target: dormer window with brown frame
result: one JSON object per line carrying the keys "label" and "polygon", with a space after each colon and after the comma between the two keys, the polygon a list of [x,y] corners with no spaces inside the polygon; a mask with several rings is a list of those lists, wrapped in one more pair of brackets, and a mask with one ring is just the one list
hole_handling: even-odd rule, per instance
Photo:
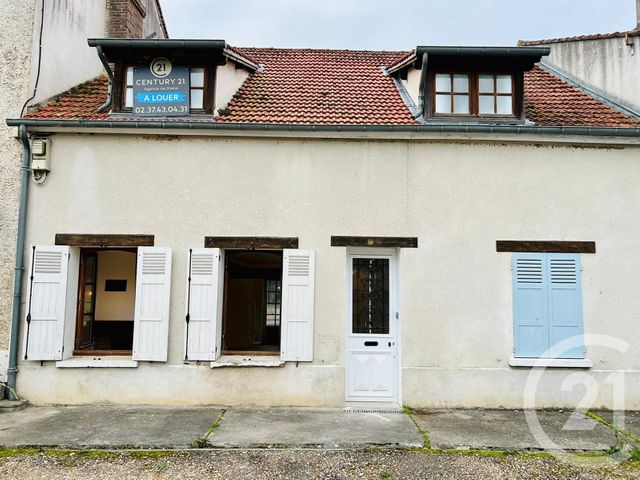
{"label": "dormer window with brown frame", "polygon": [[412,54],[386,69],[388,75],[394,76],[399,85],[405,87],[404,98],[410,97],[407,104],[416,118],[425,123],[502,124],[525,124],[524,93],[524,77],[542,58],[550,53],[550,47],[476,47],[454,46],[418,46]]}
{"label": "dormer window with brown frame", "polygon": [[216,85],[219,68],[230,63],[237,69],[241,69],[248,73],[229,79],[229,75],[225,76],[223,91],[232,87],[237,89],[248,75],[258,70],[261,66],[226,45],[225,40],[173,39],[141,39],[99,38],[88,40],[89,46],[96,47],[98,55],[109,77],[110,84],[108,100],[100,107],[100,111],[108,111],[112,115],[148,118],[188,117],[194,115],[213,116],[216,108],[225,107],[216,103]]}
{"label": "dormer window with brown frame", "polygon": [[433,74],[430,82],[433,86],[432,101],[432,113],[434,117],[441,116],[484,116],[515,117],[515,93],[514,76],[510,74],[482,73],[442,73],[438,72]]}

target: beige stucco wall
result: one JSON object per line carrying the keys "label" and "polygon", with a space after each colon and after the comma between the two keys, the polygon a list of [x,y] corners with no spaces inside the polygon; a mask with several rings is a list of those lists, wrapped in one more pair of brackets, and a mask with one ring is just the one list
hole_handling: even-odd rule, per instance
{"label": "beige stucco wall", "polygon": [[[633,254],[640,231],[640,218],[630,213],[640,207],[638,148],[577,148],[556,146],[431,142],[195,138],[57,134],[53,138],[52,172],[46,183],[31,190],[27,244],[51,244],[57,232],[102,233],[153,233],[157,245],[173,248],[169,358],[168,364],[140,364],[136,369],[59,369],[51,362],[22,362],[18,377],[18,392],[35,403],[81,403],[92,402],[208,404],[342,405],[345,398],[346,248],[330,246],[330,235],[367,235],[418,236],[420,248],[400,252],[400,315],[404,404],[416,407],[520,407],[529,370],[508,367],[512,337],[510,254],[496,253],[496,239],[595,240],[598,254],[582,256],[585,333],[614,335],[631,344],[625,356],[602,346],[587,347],[595,367],[585,372],[599,385],[595,406],[612,406],[611,389],[604,381],[613,371],[626,373],[627,408],[640,409],[640,299],[637,290],[640,257]],[[299,237],[300,247],[316,250],[315,351],[313,363],[288,364],[282,368],[217,368],[183,364],[186,249],[203,245],[204,235],[266,235]],[[539,406],[575,406],[585,394],[581,385],[563,393],[562,383],[577,370],[555,370],[545,372],[538,389]]]}
{"label": "beige stucco wall", "polygon": [[[1,8],[3,25],[0,29],[0,213],[0,351],[8,348],[9,329],[13,289],[19,191],[21,154],[22,150],[21,142],[15,138],[17,132],[15,128],[7,128],[5,119],[18,117],[23,103],[28,97],[29,69],[33,26],[34,2],[3,0]],[[0,379],[5,374],[0,367]]]}
{"label": "beige stucco wall", "polygon": [[551,54],[543,59],[543,63],[593,89],[597,92],[611,99],[636,110],[640,112],[640,90],[638,86],[640,82],[640,36],[629,37],[630,45],[626,45],[625,38],[616,38],[556,43],[548,44],[551,48]]}

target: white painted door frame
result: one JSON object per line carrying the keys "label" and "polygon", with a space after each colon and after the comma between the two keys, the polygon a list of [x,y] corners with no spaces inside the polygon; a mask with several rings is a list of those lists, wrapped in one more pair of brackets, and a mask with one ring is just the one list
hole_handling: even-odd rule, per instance
{"label": "white painted door frame", "polygon": [[[345,395],[346,401],[359,401],[389,402],[401,405],[402,398],[401,355],[399,304],[399,266],[397,249],[371,248],[347,248],[346,284],[347,288],[346,297],[346,358]],[[352,334],[352,296],[353,258],[389,259],[389,335],[363,334]],[[392,391],[390,396],[374,396],[354,395],[351,391],[351,375],[355,366],[352,360],[352,350],[359,342],[363,343],[368,338],[375,338],[393,343],[390,349],[393,363],[391,370],[393,376],[392,385]],[[364,348],[361,344],[358,348]]]}

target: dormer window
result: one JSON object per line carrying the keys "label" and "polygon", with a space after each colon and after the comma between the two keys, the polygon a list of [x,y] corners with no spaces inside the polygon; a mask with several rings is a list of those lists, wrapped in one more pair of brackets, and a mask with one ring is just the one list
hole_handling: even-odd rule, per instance
{"label": "dormer window", "polygon": [[411,55],[404,57],[395,64],[387,67],[386,74],[393,76],[398,84],[405,102],[418,121],[425,123],[441,123],[522,125],[526,123],[524,99],[524,74],[529,71],[546,55],[550,53],[550,47],[476,47],[454,46],[418,46]]}
{"label": "dormer window", "polygon": [[432,106],[432,113],[436,116],[495,116],[510,117],[514,116],[514,79],[511,74],[443,73],[434,73],[432,82],[434,86]]}

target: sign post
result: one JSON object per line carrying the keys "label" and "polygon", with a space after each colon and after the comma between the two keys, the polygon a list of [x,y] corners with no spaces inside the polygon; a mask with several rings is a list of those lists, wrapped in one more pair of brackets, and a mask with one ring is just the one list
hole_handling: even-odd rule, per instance
{"label": "sign post", "polygon": [[190,81],[189,68],[182,66],[174,66],[168,59],[160,57],[153,60],[148,67],[135,67],[133,73],[133,115],[148,117],[155,116],[184,116],[189,114],[190,100],[189,95]]}

